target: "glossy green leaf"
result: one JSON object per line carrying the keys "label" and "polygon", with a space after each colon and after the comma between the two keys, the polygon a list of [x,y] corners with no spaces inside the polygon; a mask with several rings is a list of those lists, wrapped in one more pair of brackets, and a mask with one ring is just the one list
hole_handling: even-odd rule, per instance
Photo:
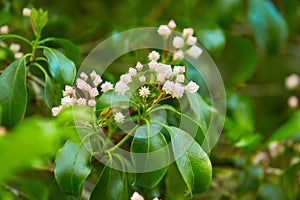
{"label": "glossy green leaf", "polygon": [[278,52],[287,39],[288,33],[287,25],[284,19],[276,8],[271,1],[267,0],[250,0],[249,20],[251,24],[256,42],[261,48],[269,52]]}
{"label": "glossy green leaf", "polygon": [[217,53],[215,54],[220,55],[222,52],[225,46],[226,40],[225,36],[223,32],[220,28],[215,28],[213,29],[205,29],[201,30],[201,31],[198,37],[199,37],[199,39],[203,45],[208,51],[212,53]]}
{"label": "glossy green leaf", "polygon": [[[135,153],[137,154],[131,154],[135,169],[145,173],[136,173],[136,182],[133,184],[148,188],[152,188],[156,186],[162,179],[166,173],[168,164],[170,159],[169,152],[166,140],[160,131],[154,125],[151,124],[147,125],[141,126],[136,130],[134,138],[131,145],[131,152]],[[149,171],[156,168],[156,166],[162,166],[162,168],[154,171]]]}
{"label": "glossy green leaf", "polygon": [[205,191],[208,187],[211,181],[212,177],[212,168],[211,163],[206,153],[202,149],[199,144],[195,142],[193,138],[187,133],[176,127],[169,127],[168,130],[171,136],[172,140],[171,142],[174,156],[176,160],[177,167],[182,177],[188,188],[190,194],[197,194]]}
{"label": "glossy green leaf", "polygon": [[216,3],[218,5],[216,5],[218,13],[218,20],[223,27],[228,28],[233,24],[235,20],[234,20],[237,15],[238,12],[241,5],[241,0],[226,0],[228,1],[221,0],[217,0]]}
{"label": "glossy green leaf", "polygon": [[7,67],[0,76],[0,84],[1,88],[0,97],[0,103],[3,109],[2,124],[8,127],[12,127],[22,120],[25,114],[27,103],[26,75],[26,64],[25,59],[17,59]]}
{"label": "glossy green leaf", "polygon": [[106,200],[123,200],[122,195],[124,187],[122,180],[121,173],[118,171],[107,166],[103,169],[103,170],[99,180],[91,195],[91,200],[105,199]]}
{"label": "glossy green leaf", "polygon": [[[166,200],[174,200],[174,199],[178,200],[182,200],[186,199],[185,196],[185,192],[187,189],[187,187],[175,163],[174,163],[169,166],[167,174],[165,181],[166,189]],[[174,181],[175,180],[177,181]]]}
{"label": "glossy green leaf", "polygon": [[4,137],[0,137],[0,163],[5,163],[5,165],[0,165],[0,183],[13,176],[12,175],[21,170],[27,169],[31,169],[36,161],[40,159],[54,156],[60,144],[60,136],[57,131],[57,128],[51,122],[40,119],[29,119],[31,120],[26,120],[15,128],[12,133],[10,133]]}
{"label": "glossy green leaf", "polygon": [[66,39],[60,38],[47,38],[45,41],[50,43],[51,44],[57,45],[63,48],[65,52],[65,55],[75,63],[75,64],[79,64],[81,56],[80,50],[79,49],[75,44],[70,41]]}
{"label": "glossy green leaf", "polygon": [[267,140],[266,145],[274,141],[278,141],[286,139],[300,131],[300,113],[299,111],[297,112],[291,116],[291,118],[275,131],[269,139]]}
{"label": "glossy green leaf", "polygon": [[74,63],[62,54],[62,53],[55,49],[45,47],[44,50],[44,54],[47,58],[49,62],[49,69],[52,75],[57,82],[60,86],[62,89],[66,85],[73,85],[76,75],[76,68]]}
{"label": "glossy green leaf", "polygon": [[56,84],[54,80],[53,80],[48,76],[46,76],[45,79],[45,89],[44,96],[46,104],[49,108],[51,108],[60,105],[61,101],[62,94],[62,90],[59,85]]}
{"label": "glossy green leaf", "polygon": [[31,11],[30,19],[32,20],[35,30],[36,31],[34,31],[38,38],[39,37],[40,37],[43,29],[47,23],[48,21],[48,14],[47,10],[45,13],[42,9],[37,10],[34,8],[32,8]]}
{"label": "glossy green leaf", "polygon": [[54,171],[55,177],[62,191],[77,196],[81,194],[82,185],[87,177],[91,171],[91,167],[90,163],[91,159],[91,155],[85,148],[81,143],[76,143],[71,141],[67,141],[65,145],[59,150],[56,156],[55,163],[55,167]]}

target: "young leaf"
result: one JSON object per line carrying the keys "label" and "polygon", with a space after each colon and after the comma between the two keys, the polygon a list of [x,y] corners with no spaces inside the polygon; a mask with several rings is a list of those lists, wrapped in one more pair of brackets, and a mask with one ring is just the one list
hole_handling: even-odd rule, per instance
{"label": "young leaf", "polygon": [[31,45],[31,42],[25,38],[21,36],[13,34],[3,34],[5,35],[0,35],[0,41],[3,40],[11,38],[14,38],[19,39],[25,42],[30,45]]}
{"label": "young leaf", "polygon": [[75,79],[76,73],[76,68],[74,63],[62,54],[62,53],[55,49],[45,47],[44,50],[44,54],[47,58],[49,62],[50,71],[55,80],[56,80],[62,89],[66,85],[73,85]]}
{"label": "young leaf", "polygon": [[[170,157],[169,152],[166,141],[162,133],[152,124],[148,124],[140,127],[136,130],[135,136],[132,142],[131,146],[131,150],[132,154],[131,154],[134,165],[137,171],[141,171],[144,173],[136,173],[136,180],[135,185],[142,186],[148,188],[152,188],[156,186],[162,179],[166,173],[169,162]],[[158,168],[155,166],[161,166],[159,165],[163,166],[158,169],[154,171],[152,170]]]}
{"label": "young leaf", "polygon": [[254,36],[257,44],[263,49],[269,51],[267,52],[275,53],[279,51],[281,46],[286,42],[288,34],[288,30],[287,25],[284,19],[276,8],[271,1],[267,0],[251,0],[250,3],[249,20],[252,26],[254,32]]}
{"label": "young leaf", "polygon": [[85,180],[91,171],[90,160],[91,162],[91,157],[90,153],[86,150],[84,146],[77,143],[71,141],[67,141],[65,145],[59,150],[56,156],[54,174],[59,186],[60,186],[61,190],[67,193],[72,194],[76,196],[80,195],[82,186]]}
{"label": "young leaf", "polygon": [[43,29],[47,23],[48,21],[48,14],[47,10],[45,13],[42,9],[37,10],[34,8],[32,8],[31,11],[30,19],[32,20],[34,27],[34,32],[37,37],[40,37]]}
{"label": "young leaf", "polygon": [[205,191],[209,185],[211,181],[212,177],[212,167],[209,159],[206,153],[202,149],[199,144],[195,142],[193,138],[187,133],[182,130],[175,127],[169,127],[168,130],[171,136],[172,142],[171,140],[174,157],[175,157],[177,166],[180,173],[189,190],[190,194],[197,194]]}
{"label": "young leaf", "polygon": [[59,85],[58,85],[48,76],[46,76],[45,79],[45,89],[44,96],[46,105],[50,108],[60,105],[60,101],[62,96],[62,90]]}
{"label": "young leaf", "polygon": [[121,173],[118,171],[107,166],[103,169],[103,170],[99,180],[91,195],[91,200],[105,199],[106,200],[122,200],[122,195],[124,187],[122,180]]}
{"label": "young leaf", "polygon": [[2,122],[4,126],[11,127],[15,125],[23,119],[25,113],[27,102],[26,78],[26,64],[25,59],[17,59],[6,68],[0,76],[0,84],[1,88],[0,97],[0,103],[2,107],[3,111],[2,116]]}

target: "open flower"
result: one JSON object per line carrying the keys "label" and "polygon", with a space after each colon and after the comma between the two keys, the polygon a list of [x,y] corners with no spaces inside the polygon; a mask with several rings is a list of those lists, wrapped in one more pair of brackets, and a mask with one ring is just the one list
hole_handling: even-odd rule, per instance
{"label": "open flower", "polygon": [[131,67],[129,69],[129,73],[127,73],[131,76],[136,76],[137,74],[137,70]]}
{"label": "open flower", "polygon": [[132,200],[144,200],[143,196],[138,193],[139,192],[134,192],[131,198],[129,199]]}
{"label": "open flower", "polygon": [[187,42],[188,45],[195,45],[197,41],[197,38],[192,36],[189,36],[186,42]]}
{"label": "open flower", "polygon": [[113,84],[110,82],[107,81],[101,85],[101,92],[106,92],[113,89]]}
{"label": "open flower", "polygon": [[184,54],[182,50],[179,50],[175,52],[173,56],[173,59],[176,60],[182,60],[184,58]]}
{"label": "open flower", "polygon": [[148,56],[149,60],[153,61],[157,61],[160,57],[160,54],[158,52],[154,51],[150,52]]}
{"label": "open flower", "polygon": [[98,89],[97,88],[93,88],[89,91],[90,97],[94,98],[92,97],[95,97],[99,95]]}
{"label": "open flower", "polygon": [[121,74],[120,80],[126,84],[133,82],[132,81],[132,79],[130,75],[128,74],[123,74],[122,76]]}
{"label": "open flower", "polygon": [[117,123],[123,123],[125,119],[125,117],[121,112],[117,112],[116,114],[115,112],[114,119]]}
{"label": "open flower", "polygon": [[52,110],[52,114],[54,117],[59,115],[59,114],[63,108],[63,106],[59,106],[57,107],[53,107]]}
{"label": "open flower", "polygon": [[148,97],[148,96],[150,93],[150,91],[148,87],[144,86],[140,88],[139,91],[139,95],[144,98]]}
{"label": "open flower", "polygon": [[121,94],[123,95],[130,89],[127,84],[121,81],[120,81],[116,83],[115,87],[115,91],[117,94]]}

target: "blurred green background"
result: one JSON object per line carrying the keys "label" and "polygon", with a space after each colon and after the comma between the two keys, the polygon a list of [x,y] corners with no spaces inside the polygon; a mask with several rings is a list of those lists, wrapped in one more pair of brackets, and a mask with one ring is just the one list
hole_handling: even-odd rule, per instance
{"label": "blurred green background", "polygon": [[[61,37],[71,40],[80,48],[83,60],[86,54],[102,40],[116,33],[139,27],[156,27],[162,24],[167,24],[170,19],[174,19],[180,29],[187,27],[193,27],[201,45],[208,51],[220,70],[226,87],[228,106],[227,116],[224,131],[219,143],[211,155],[214,171],[214,179],[210,190],[194,199],[299,199],[299,182],[298,177],[299,163],[293,166],[289,160],[299,156],[299,152],[286,150],[286,154],[275,158],[267,166],[258,166],[253,164],[252,158],[260,151],[267,151],[269,143],[273,141],[281,141],[283,146],[291,139],[295,145],[299,142],[300,116],[296,108],[289,107],[286,100],[291,96],[300,94],[298,90],[288,91],[284,84],[286,77],[293,73],[300,74],[300,0],[186,0],[182,1],[174,0],[147,1],[141,0],[126,0],[122,1],[102,0],[74,0],[54,1],[46,0],[26,1],[16,0],[10,1],[0,0],[0,26],[9,24],[11,32],[33,38],[28,21],[22,17],[22,8],[34,6],[49,11],[49,21],[43,33],[43,37],[50,36]],[[279,169],[280,173],[269,173],[267,169]]]}

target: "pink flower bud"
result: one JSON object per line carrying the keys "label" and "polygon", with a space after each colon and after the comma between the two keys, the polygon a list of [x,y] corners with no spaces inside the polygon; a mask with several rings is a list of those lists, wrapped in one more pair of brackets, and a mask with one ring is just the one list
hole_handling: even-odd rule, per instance
{"label": "pink flower bud", "polygon": [[31,9],[27,8],[24,8],[23,11],[23,16],[30,17],[31,13]]}
{"label": "pink flower bud", "polygon": [[174,20],[170,20],[168,24],[168,26],[171,30],[172,29],[176,28],[176,24]]}
{"label": "pink flower bud", "polygon": [[194,33],[194,29],[192,28],[185,28],[183,31],[183,36],[185,37],[192,36]]}
{"label": "pink flower bud", "polygon": [[0,34],[8,34],[9,32],[9,27],[6,25],[2,26],[0,28]]}
{"label": "pink flower bud", "polygon": [[298,98],[296,96],[292,96],[288,98],[288,106],[291,108],[296,108],[298,105]]}

